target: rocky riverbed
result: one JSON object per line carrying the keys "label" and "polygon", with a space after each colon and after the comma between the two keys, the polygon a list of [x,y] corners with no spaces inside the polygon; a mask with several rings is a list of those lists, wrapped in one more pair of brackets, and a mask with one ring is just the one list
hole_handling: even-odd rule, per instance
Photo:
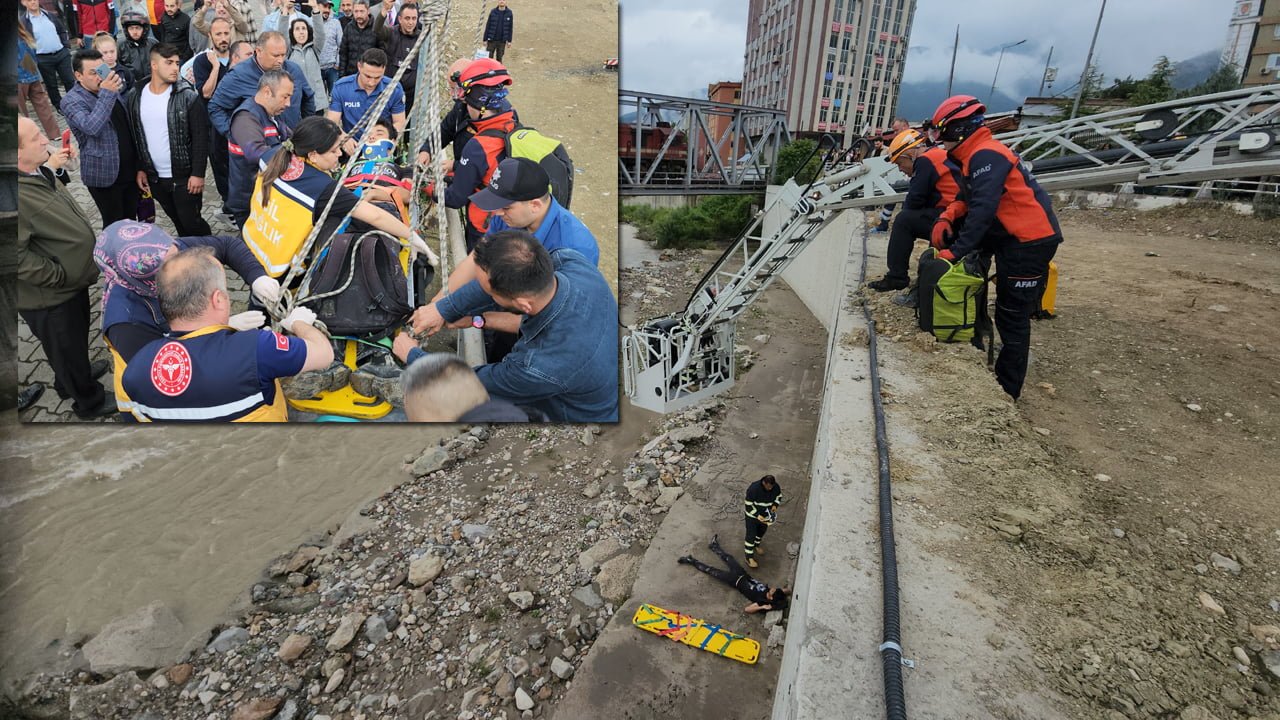
{"label": "rocky riverbed", "polygon": [[251,603],[236,623],[213,629],[193,646],[173,612],[157,603],[107,625],[98,635],[64,653],[67,671],[30,677],[16,702],[21,717],[55,718],[353,720],[364,718],[539,718],[573,680],[575,668],[631,589],[641,554],[666,513],[683,495],[683,485],[699,468],[698,444],[714,431],[722,405],[712,402],[668,419],[640,451],[613,457],[587,449],[618,429],[593,426],[471,428],[404,460],[409,480],[366,506],[322,545],[305,545],[274,562],[248,592]]}

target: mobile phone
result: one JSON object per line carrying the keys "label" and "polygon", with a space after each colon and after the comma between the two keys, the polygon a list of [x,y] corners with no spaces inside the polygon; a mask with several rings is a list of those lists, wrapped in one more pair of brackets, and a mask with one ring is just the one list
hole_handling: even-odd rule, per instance
{"label": "mobile phone", "polygon": [[110,73],[111,73],[111,69],[106,63],[102,63],[95,68],[95,71],[99,76],[101,80],[105,80]]}
{"label": "mobile phone", "polygon": [[71,148],[71,138],[72,134],[70,129],[63,131],[61,138],[61,147],[65,150]]}

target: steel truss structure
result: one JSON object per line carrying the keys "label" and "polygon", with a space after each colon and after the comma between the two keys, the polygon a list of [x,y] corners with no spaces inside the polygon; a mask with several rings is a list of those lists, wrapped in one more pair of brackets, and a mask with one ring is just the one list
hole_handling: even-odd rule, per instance
{"label": "steel truss structure", "polygon": [[635,147],[619,151],[619,193],[625,195],[731,194],[762,191],[767,182],[779,148],[790,140],[784,111],[648,93],[619,90],[619,115],[634,112],[633,120],[619,123],[620,136],[628,135]]}
{"label": "steel truss structure", "polygon": [[[734,355],[735,320],[837,215],[846,210],[877,206],[903,199],[907,179],[881,156],[841,165],[834,151],[827,154],[826,173],[804,187],[789,179],[770,203],[702,278],[682,311],[648,321],[632,329],[623,342],[624,386],[633,404],[659,413],[675,412],[730,387],[735,380]],[[1049,191],[1126,184],[1149,186],[1280,174],[1280,85],[1271,85],[1111,112],[998,136],[1032,167],[1040,184]],[[765,217],[781,218],[775,231],[764,231]]]}

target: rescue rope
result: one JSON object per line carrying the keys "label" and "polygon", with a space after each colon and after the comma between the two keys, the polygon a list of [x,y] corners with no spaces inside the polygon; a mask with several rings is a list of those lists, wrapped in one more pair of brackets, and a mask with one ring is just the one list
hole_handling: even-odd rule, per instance
{"label": "rescue rope", "polygon": [[[428,53],[419,59],[419,70],[415,86],[415,105],[411,114],[407,136],[409,156],[415,158],[419,148],[423,147],[422,136],[425,132],[428,147],[432,148],[430,165],[425,167],[415,161],[410,193],[411,201],[411,228],[419,231],[423,225],[423,215],[419,201],[428,181],[434,184],[435,194],[433,200],[436,211],[440,250],[438,255],[440,278],[448,278],[448,244],[445,238],[446,219],[443,201],[444,179],[440,124],[442,89],[440,80],[445,69],[441,66],[440,42],[433,42],[428,45]],[[446,13],[440,39],[447,38],[449,17]],[[432,32],[437,32],[433,25]]]}
{"label": "rescue rope", "polygon": [[488,10],[487,7],[487,0],[482,0],[479,18],[476,33],[475,46],[477,50],[485,48],[484,41],[484,33],[487,23]]}
{"label": "rescue rope", "polygon": [[[299,251],[295,254],[284,277],[280,282],[282,289],[280,298],[277,302],[268,304],[266,308],[275,325],[297,305],[309,299],[307,295],[311,275],[315,270],[315,263],[309,263],[307,268],[302,268],[302,259],[310,257],[317,238],[326,221],[339,194],[334,191],[328,200]],[[428,25],[433,29],[448,17],[450,5],[449,0],[425,0],[419,6],[423,30],[392,78],[388,91],[381,93],[377,101],[348,134],[360,145],[363,141],[363,133],[357,137],[356,133],[380,118],[405,73],[415,60],[428,37],[434,37],[437,33],[425,31]],[[358,152],[352,155],[337,176],[337,183],[342,184],[358,163],[363,162]],[[296,294],[288,289],[300,276],[302,281]],[[326,238],[322,244],[327,247],[332,238]],[[407,245],[409,238],[396,240]],[[350,219],[349,211],[342,219]]]}

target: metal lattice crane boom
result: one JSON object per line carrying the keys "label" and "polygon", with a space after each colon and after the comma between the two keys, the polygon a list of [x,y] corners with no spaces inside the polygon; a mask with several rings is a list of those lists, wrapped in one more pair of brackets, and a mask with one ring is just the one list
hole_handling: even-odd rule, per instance
{"label": "metal lattice crane boom", "polygon": [[[683,310],[639,324],[623,340],[624,386],[634,405],[658,412],[674,412],[728,388],[735,380],[734,349],[735,321],[832,220],[845,210],[884,205],[904,198],[906,177],[881,156],[842,165],[832,163],[835,153],[829,153],[827,173],[803,188],[791,179],[779,188],[775,197],[702,278]],[[1022,157],[1046,191],[1122,184],[1157,185],[1280,174],[1280,84],[1113,111],[997,136]],[[776,229],[766,231],[766,219],[781,218]]]}

